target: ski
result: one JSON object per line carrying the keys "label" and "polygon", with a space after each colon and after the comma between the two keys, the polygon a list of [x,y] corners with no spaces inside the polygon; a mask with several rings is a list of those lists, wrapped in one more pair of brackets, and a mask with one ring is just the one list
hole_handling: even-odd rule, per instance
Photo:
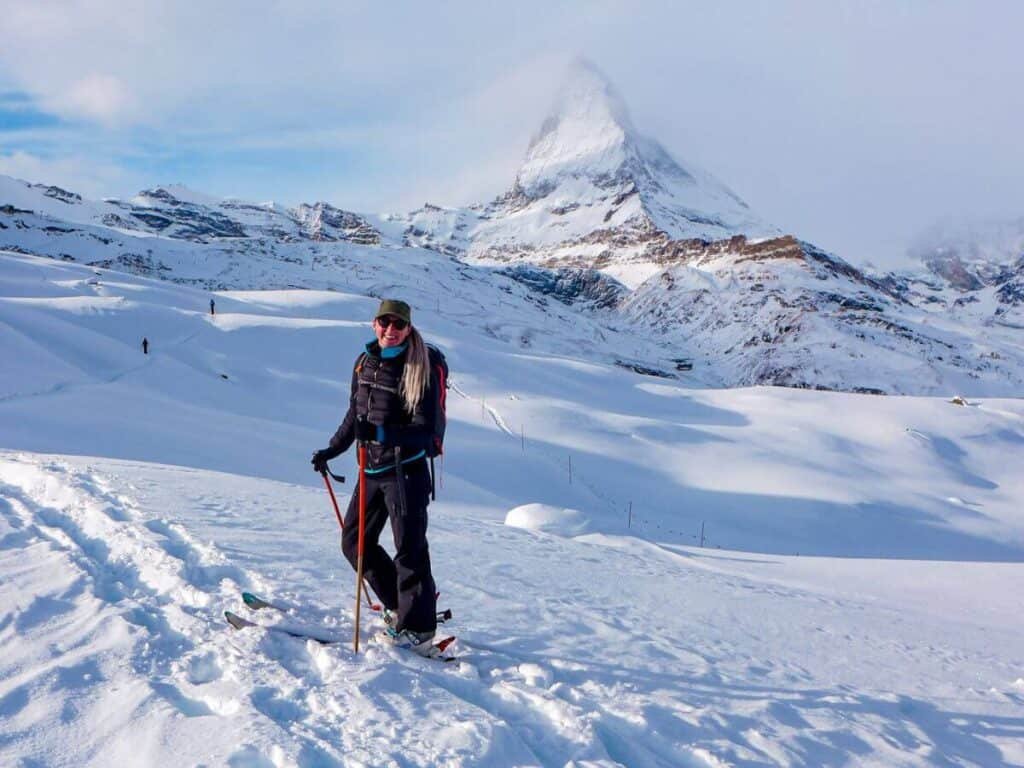
{"label": "ski", "polygon": [[[251,609],[257,611],[265,609],[270,609],[284,614],[298,613],[302,611],[299,607],[279,602],[273,602],[263,598],[251,592],[245,591],[241,593],[241,597],[246,606]],[[440,624],[452,619],[452,612],[450,608],[437,612],[437,622]],[[374,610],[380,611],[380,606],[374,606]]]}
{"label": "ski", "polygon": [[246,606],[254,610],[259,610],[269,608],[284,613],[289,612],[289,608],[275,604],[258,596],[251,592],[243,591],[241,597]]}
{"label": "ski", "polygon": [[[341,638],[327,628],[302,627],[283,624],[266,624],[247,619],[231,611],[225,611],[224,615],[227,622],[233,629],[238,630],[254,628],[267,633],[280,634],[297,639],[312,640],[324,645],[335,645],[346,642],[349,638]],[[422,657],[447,663],[458,662],[457,657],[444,655],[445,651],[457,640],[456,636],[449,636],[433,644],[434,654]]]}
{"label": "ski", "polygon": [[310,639],[326,645],[343,643],[346,638],[339,637],[328,629],[322,628],[292,626],[285,624],[265,624],[249,620],[230,611],[225,611],[224,615],[227,622],[233,629],[238,630],[249,628],[256,628],[268,633],[281,634],[300,639]]}

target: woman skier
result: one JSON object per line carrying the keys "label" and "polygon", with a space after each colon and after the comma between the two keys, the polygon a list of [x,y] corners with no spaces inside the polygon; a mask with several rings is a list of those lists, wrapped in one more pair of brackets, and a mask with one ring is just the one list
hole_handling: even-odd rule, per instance
{"label": "woman skier", "polygon": [[[435,583],[432,576],[427,539],[427,509],[433,485],[426,457],[438,455],[441,443],[436,430],[440,408],[443,426],[443,367],[432,365],[436,350],[429,348],[411,322],[411,307],[401,300],[383,299],[373,321],[375,337],[358,357],[353,370],[349,409],[327,448],[314,452],[312,462],[315,472],[324,473],[328,461],[342,454],[357,440],[366,446],[365,490],[364,577],[383,605],[387,630],[378,637],[385,642],[430,656],[437,625]],[[342,551],[354,568],[358,567],[359,487],[355,488],[344,521]],[[378,541],[384,526],[390,520],[396,553],[392,559]]]}

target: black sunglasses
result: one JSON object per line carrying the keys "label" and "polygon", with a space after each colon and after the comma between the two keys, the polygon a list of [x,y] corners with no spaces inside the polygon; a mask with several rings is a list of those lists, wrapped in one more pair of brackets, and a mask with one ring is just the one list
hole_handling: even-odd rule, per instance
{"label": "black sunglasses", "polygon": [[383,328],[388,328],[389,326],[393,326],[398,330],[403,330],[409,325],[404,319],[387,315],[385,315],[380,317],[376,318],[377,323]]}

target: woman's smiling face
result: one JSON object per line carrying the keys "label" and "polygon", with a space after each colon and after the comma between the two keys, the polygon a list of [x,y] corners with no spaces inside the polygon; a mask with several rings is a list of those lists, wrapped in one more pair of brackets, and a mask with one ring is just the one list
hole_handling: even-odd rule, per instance
{"label": "woman's smiling face", "polygon": [[373,320],[373,326],[379,345],[383,348],[398,346],[405,342],[411,331],[411,326],[401,319],[393,315],[384,315]]}

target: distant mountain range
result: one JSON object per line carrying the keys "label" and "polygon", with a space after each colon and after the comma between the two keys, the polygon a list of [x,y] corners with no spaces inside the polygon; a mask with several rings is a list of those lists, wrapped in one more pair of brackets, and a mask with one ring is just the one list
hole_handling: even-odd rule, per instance
{"label": "distant mountain range", "polygon": [[[1024,395],[1024,240],[1007,235],[987,241],[935,236],[919,246],[920,273],[870,274],[760,219],[739,197],[707,173],[674,160],[659,143],[636,132],[621,97],[591,64],[576,63],[553,109],[530,144],[523,163],[508,191],[489,203],[459,209],[428,205],[407,214],[357,214],[321,202],[293,207],[212,198],[178,186],[156,187],[127,200],[90,201],[60,188],[0,177],[0,249],[67,259],[219,289],[324,286],[326,277],[370,257],[394,251],[431,250],[472,270],[476,281],[517,282],[525,294],[552,298],[595,321],[631,330],[647,349],[653,340],[661,353],[634,360],[632,368],[653,375],[687,377],[722,386],[765,384],[884,393]],[[415,288],[444,300],[445,286],[416,284]]]}

